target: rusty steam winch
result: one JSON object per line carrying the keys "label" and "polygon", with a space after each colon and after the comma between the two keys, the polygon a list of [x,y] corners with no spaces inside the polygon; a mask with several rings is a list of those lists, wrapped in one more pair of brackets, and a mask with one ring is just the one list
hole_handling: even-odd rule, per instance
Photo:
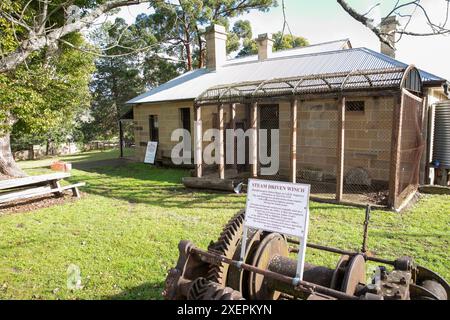
{"label": "rusty steam winch", "polygon": [[[291,257],[296,251],[289,245],[299,243],[278,233],[265,232],[260,230],[248,230],[244,259],[240,261],[241,243],[243,233],[244,211],[241,211],[230,220],[219,237],[218,241],[210,244],[207,251],[198,248],[188,241],[181,241],[179,245],[180,254],[176,267],[170,270],[166,280],[166,286],[163,294],[166,299],[211,300],[271,300],[286,299],[333,300],[337,299],[358,300],[362,299],[373,300],[400,300],[417,299],[448,300],[450,288],[447,282],[436,273],[415,264],[411,257],[402,257],[393,261],[372,257],[365,253],[365,245],[367,234],[368,215],[366,215],[363,249],[359,253],[307,243],[307,247],[341,255],[335,269],[305,263],[302,282],[296,276],[297,261]],[[376,268],[372,281],[366,282],[366,264],[369,260],[383,265]]]}

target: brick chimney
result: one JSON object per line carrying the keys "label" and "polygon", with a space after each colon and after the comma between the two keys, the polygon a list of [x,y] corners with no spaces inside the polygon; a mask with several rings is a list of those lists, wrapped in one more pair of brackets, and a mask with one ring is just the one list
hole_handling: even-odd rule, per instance
{"label": "brick chimney", "polygon": [[395,58],[395,40],[398,23],[397,21],[396,16],[392,16],[385,18],[381,23],[380,27],[381,33],[386,34],[384,37],[394,48],[394,49],[390,48],[386,43],[381,42],[381,53],[382,53],[389,56],[393,58]]}
{"label": "brick chimney", "polygon": [[224,26],[213,24],[206,29],[205,37],[206,43],[206,67],[211,70],[215,70],[221,67],[225,63],[226,59],[226,46],[227,34]]}
{"label": "brick chimney", "polygon": [[266,34],[260,34],[256,40],[258,47],[258,60],[261,61],[268,59],[272,54],[272,50],[274,41],[272,39],[272,34],[268,33],[264,33]]}

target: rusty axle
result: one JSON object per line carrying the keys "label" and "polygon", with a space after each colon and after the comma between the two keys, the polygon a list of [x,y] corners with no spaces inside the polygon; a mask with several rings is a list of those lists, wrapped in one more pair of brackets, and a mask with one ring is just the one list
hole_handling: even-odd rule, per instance
{"label": "rusty axle", "polygon": [[[380,258],[372,257],[364,253],[346,250],[331,247],[320,245],[309,243],[307,243],[307,247],[311,248],[325,251],[338,254],[345,255],[353,256],[358,255],[363,255],[363,256],[367,261],[371,261],[390,265],[394,266],[395,265],[395,261]],[[287,242],[298,245],[299,241],[289,238],[288,237]],[[294,248],[290,251],[296,253],[298,250],[297,248]]]}
{"label": "rusty axle", "polygon": [[200,249],[196,247],[189,247],[189,253],[196,254],[202,261],[216,265],[222,262],[235,266],[241,269],[259,274],[282,283],[294,286],[296,290],[299,290],[310,294],[314,292],[320,293],[340,299],[347,300],[359,300],[357,297],[343,293],[343,292],[332,289],[316,284],[307,281],[297,280],[295,278],[278,273],[268,270],[263,270],[248,264],[227,258],[223,256]]}

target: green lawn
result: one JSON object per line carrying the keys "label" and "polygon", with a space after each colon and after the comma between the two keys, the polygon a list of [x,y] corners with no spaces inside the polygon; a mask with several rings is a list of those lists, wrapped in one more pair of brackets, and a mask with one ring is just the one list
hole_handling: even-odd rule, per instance
{"label": "green lawn", "polygon": [[[22,161],[19,162],[21,168],[30,172],[30,169],[49,167],[53,162],[59,160],[63,161],[67,161],[71,163],[78,163],[90,161],[95,161],[111,159],[118,158],[120,153],[118,149],[106,149],[108,150],[100,151],[97,150],[85,152],[73,155],[48,157],[43,159],[36,160]],[[124,148],[124,156],[128,156],[132,154],[132,150],[128,148]]]}
{"label": "green lawn", "polygon": [[[133,163],[123,167],[100,167],[89,171],[73,170],[73,181],[85,181],[88,185],[82,189],[86,194],[82,199],[57,206],[30,212],[0,216],[0,299],[149,299],[160,299],[165,277],[168,269],[174,266],[178,256],[177,245],[180,239],[189,239],[204,248],[218,236],[223,224],[236,212],[245,206],[245,196],[214,193],[186,191],[179,182],[188,173],[182,170],[153,168],[142,163]],[[449,242],[450,238],[450,196],[424,196],[413,209],[402,214],[380,211],[373,211],[369,234],[369,249],[379,256],[393,258],[402,255],[413,255],[418,262],[436,271],[449,280],[450,272]],[[311,242],[355,250],[360,248],[364,210],[335,205],[316,203],[311,204],[311,222],[309,238]],[[83,289],[71,291],[66,288],[66,270],[71,263],[80,266]],[[331,254],[324,254],[311,249],[307,251],[307,262],[334,266],[339,256]],[[73,157],[85,161],[107,157],[96,152]],[[36,165],[37,161],[21,163],[23,167],[31,173],[41,172]],[[110,158],[117,155],[109,151]]]}

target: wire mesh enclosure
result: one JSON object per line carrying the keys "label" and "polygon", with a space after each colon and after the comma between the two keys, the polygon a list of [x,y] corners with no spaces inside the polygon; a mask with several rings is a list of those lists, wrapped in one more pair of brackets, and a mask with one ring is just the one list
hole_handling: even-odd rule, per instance
{"label": "wire mesh enclosure", "polygon": [[[359,71],[281,79],[274,79],[257,82],[232,84],[210,88],[196,99],[196,105],[203,108],[202,115],[207,123],[209,106],[215,103],[215,109],[229,105],[230,113],[223,115],[225,123],[224,128],[243,129],[255,128],[259,130],[257,143],[253,145],[246,139],[244,164],[228,163],[226,169],[235,169],[235,176],[297,182],[311,184],[311,197],[341,202],[387,206],[397,209],[407,197],[416,191],[419,182],[420,164],[424,144],[422,116],[423,106],[421,95],[422,83],[417,69],[412,66],[405,69]],[[263,171],[274,163],[267,163],[267,158],[278,159],[278,169],[267,176]],[[259,154],[255,167],[250,161],[252,152]],[[229,138],[224,138],[225,145],[230,143]],[[221,120],[212,121],[217,124]],[[225,178],[231,178],[225,173]]]}
{"label": "wire mesh enclosure", "polygon": [[356,100],[350,99],[346,101],[345,112],[345,132],[344,155],[344,176],[343,199],[347,201],[387,205],[389,188],[391,149],[391,140],[394,104],[394,98],[389,97],[366,100]]}
{"label": "wire mesh enclosure", "polygon": [[330,100],[321,102],[304,102],[299,104],[298,111],[297,144],[297,168],[296,172],[297,182],[311,184],[311,192],[314,196],[326,199],[334,199],[336,195],[337,155],[337,132],[338,106],[336,100]]}
{"label": "wire mesh enclosure", "polygon": [[400,200],[404,200],[412,191],[416,189],[419,183],[419,165],[425,145],[422,121],[423,106],[422,99],[421,99],[404,91],[403,96],[403,103],[400,122],[401,124],[399,136],[400,151],[398,177],[398,192],[397,196],[400,197]]}

